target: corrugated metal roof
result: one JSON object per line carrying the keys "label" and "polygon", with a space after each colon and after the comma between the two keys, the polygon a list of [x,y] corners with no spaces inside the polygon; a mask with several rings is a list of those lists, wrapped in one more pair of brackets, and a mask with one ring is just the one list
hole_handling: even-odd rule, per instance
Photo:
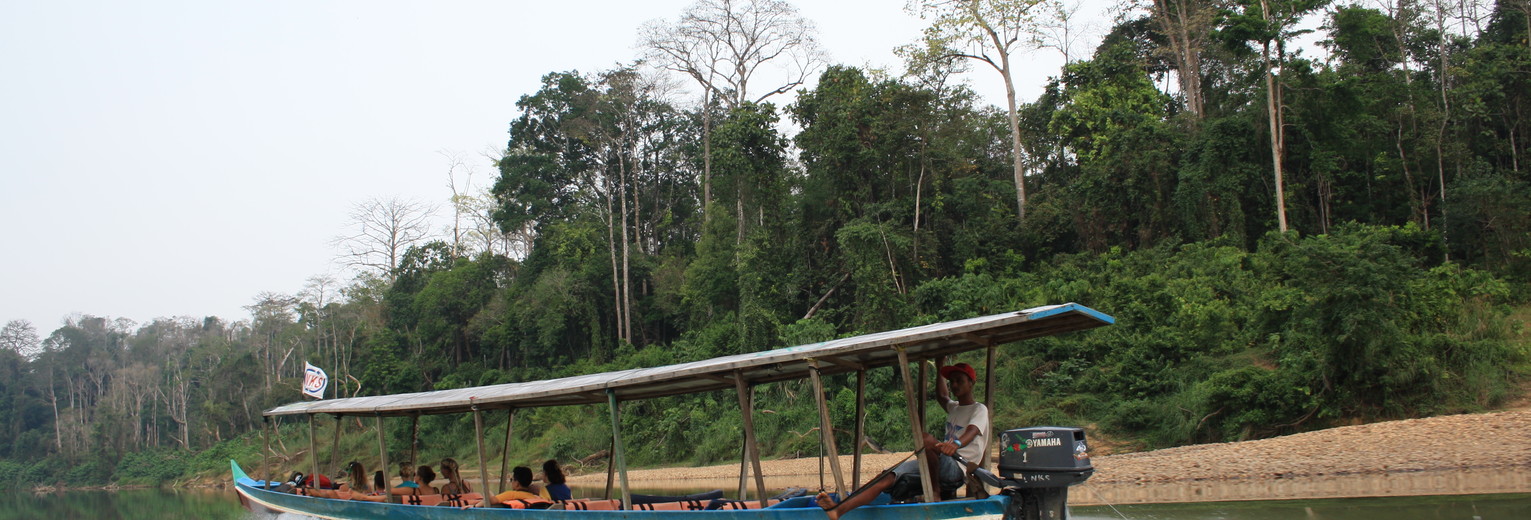
{"label": "corrugated metal roof", "polygon": [[750,384],[809,378],[810,362],[817,362],[823,375],[896,365],[898,361],[896,347],[903,347],[914,360],[954,354],[1027,339],[1092,328],[1115,323],[1112,317],[1074,302],[852,337],[812,344],[649,368],[642,368],[546,380],[427,392],[292,403],[264,412],[268,416],[322,414],[402,416],[406,415],[460,413],[471,411],[475,405],[483,410],[606,403],[608,390],[624,401],[735,388],[736,374]]}

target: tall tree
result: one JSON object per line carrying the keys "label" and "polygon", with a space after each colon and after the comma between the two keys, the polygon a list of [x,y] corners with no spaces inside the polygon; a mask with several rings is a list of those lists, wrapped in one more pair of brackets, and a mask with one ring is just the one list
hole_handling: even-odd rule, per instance
{"label": "tall tree", "polygon": [[298,298],[271,292],[263,292],[257,296],[252,304],[244,307],[252,316],[251,328],[253,334],[252,341],[256,350],[256,356],[263,368],[264,388],[271,389],[281,377],[292,353],[302,343],[300,338],[295,337],[293,331],[294,320],[293,310],[299,302]]}
{"label": "tall tree", "polygon": [[1158,30],[1168,41],[1168,52],[1175,67],[1176,78],[1187,110],[1198,120],[1205,117],[1205,101],[1202,83],[1203,68],[1202,56],[1216,23],[1216,16],[1223,0],[1154,0],[1151,7],[1152,17]]}
{"label": "tall tree", "polygon": [[6,323],[4,327],[0,329],[0,350],[7,350],[24,357],[31,357],[35,355],[40,345],[40,341],[35,327],[27,320],[11,320]]}
{"label": "tall tree", "polygon": [[[451,193],[449,201],[452,209],[451,243],[454,255],[465,256],[464,243],[466,232],[463,228],[464,214],[472,211],[470,202],[472,190],[472,180],[475,170],[461,151],[438,150],[437,153],[445,159],[447,164],[446,172],[447,180],[447,186]],[[462,186],[460,189],[458,177],[462,177]]]}
{"label": "tall tree", "polygon": [[[703,154],[703,208],[712,200],[711,185],[712,159],[711,147],[713,102],[721,101],[726,109],[731,110],[747,102],[759,103],[801,85],[825,63],[825,54],[817,42],[814,25],[800,15],[796,7],[783,0],[700,0],[685,10],[676,22],[650,21],[640,31],[640,45],[647,50],[649,59],[672,71],[680,72],[695,81],[702,90]],[[751,91],[750,84],[766,66],[776,66],[783,76],[757,97]]]}
{"label": "tall tree", "polygon": [[538,92],[521,96],[516,103],[522,114],[511,122],[506,150],[498,162],[499,174],[491,191],[497,204],[492,216],[503,232],[523,232],[535,239],[550,226],[577,214],[581,205],[589,203],[590,194],[582,191],[580,176],[591,167],[595,153],[587,141],[582,138],[592,120],[588,113],[594,109],[594,97],[597,93],[587,78],[576,71],[545,74]]}
{"label": "tall tree", "polygon": [[911,4],[911,9],[923,18],[931,20],[931,25],[925,29],[922,44],[914,48],[909,54],[917,60],[942,60],[956,58],[973,59],[988,65],[1002,77],[1005,85],[1011,140],[1013,173],[1016,190],[1017,220],[1024,221],[1026,210],[1025,161],[1014,81],[1014,65],[1011,59],[1025,47],[1037,45],[1036,35],[1039,31],[1039,18],[1054,0],[922,0]]}
{"label": "tall tree", "polygon": [[1278,231],[1285,232],[1289,229],[1286,206],[1285,173],[1283,164],[1286,148],[1286,129],[1283,90],[1278,71],[1285,63],[1287,56],[1286,45],[1294,37],[1311,31],[1296,28],[1303,17],[1327,4],[1329,0],[1244,0],[1237,11],[1229,11],[1224,22],[1223,35],[1231,42],[1254,42],[1258,44],[1265,95],[1265,104],[1269,133]]}
{"label": "tall tree", "polygon": [[388,279],[393,279],[403,253],[412,246],[428,240],[431,234],[430,226],[435,210],[433,206],[422,202],[393,197],[386,199],[371,199],[355,204],[350,213],[352,233],[334,238],[333,243],[341,250],[340,258],[347,266],[372,271]]}
{"label": "tall tree", "polygon": [[1121,245],[1145,247],[1170,236],[1173,225],[1170,217],[1180,155],[1182,131],[1167,123],[1171,99],[1156,88],[1144,70],[1135,41],[1111,38],[1099,47],[1092,59],[1067,65],[1061,79],[1060,106],[1053,114],[1047,130],[1060,138],[1079,164],[1058,181],[1067,187],[1054,196],[1066,200],[1081,247],[1100,252]]}

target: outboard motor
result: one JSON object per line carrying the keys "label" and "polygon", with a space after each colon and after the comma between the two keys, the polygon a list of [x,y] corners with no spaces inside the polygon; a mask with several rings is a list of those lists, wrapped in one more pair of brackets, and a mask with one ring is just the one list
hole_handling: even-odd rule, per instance
{"label": "outboard motor", "polygon": [[998,488],[1011,499],[1004,516],[1004,520],[1063,520],[1067,518],[1067,503],[1068,487],[1086,481],[1093,473],[1083,430],[1079,428],[1057,427],[1032,427],[1005,431],[999,436],[1000,450],[997,475],[981,469],[974,472],[984,484]]}

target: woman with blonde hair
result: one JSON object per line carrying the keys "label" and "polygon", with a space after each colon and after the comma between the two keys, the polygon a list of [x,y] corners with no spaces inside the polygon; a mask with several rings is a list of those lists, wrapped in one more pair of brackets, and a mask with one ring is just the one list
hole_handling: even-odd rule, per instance
{"label": "woman with blonde hair", "polygon": [[399,475],[401,482],[399,485],[391,489],[391,494],[396,495],[416,495],[421,494],[420,486],[416,481],[416,468],[410,462],[406,461],[400,463]]}
{"label": "woman with blonde hair", "polygon": [[440,463],[442,476],[449,481],[441,487],[441,494],[454,494],[459,495],[473,492],[470,487],[461,477],[458,463],[452,458],[444,458]]}

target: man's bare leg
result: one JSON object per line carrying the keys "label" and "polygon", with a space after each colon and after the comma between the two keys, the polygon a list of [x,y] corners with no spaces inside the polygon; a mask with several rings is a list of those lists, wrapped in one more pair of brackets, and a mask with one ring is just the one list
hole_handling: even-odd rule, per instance
{"label": "man's bare leg", "polygon": [[896,480],[892,473],[884,472],[848,498],[837,504],[824,492],[820,492],[815,499],[817,504],[824,509],[831,520],[837,520],[843,515],[856,508],[869,503],[876,498],[878,494],[890,487]]}
{"label": "man's bare leg", "polygon": [[[840,503],[835,503],[825,492],[820,492],[815,498],[817,504],[824,509],[831,520],[837,520],[843,515],[856,508],[867,504],[874,500],[879,494],[894,484],[897,478],[890,472],[884,472]],[[930,460],[931,476],[939,475],[938,454],[934,447],[938,442],[934,437],[924,433],[923,440],[927,455]]]}

